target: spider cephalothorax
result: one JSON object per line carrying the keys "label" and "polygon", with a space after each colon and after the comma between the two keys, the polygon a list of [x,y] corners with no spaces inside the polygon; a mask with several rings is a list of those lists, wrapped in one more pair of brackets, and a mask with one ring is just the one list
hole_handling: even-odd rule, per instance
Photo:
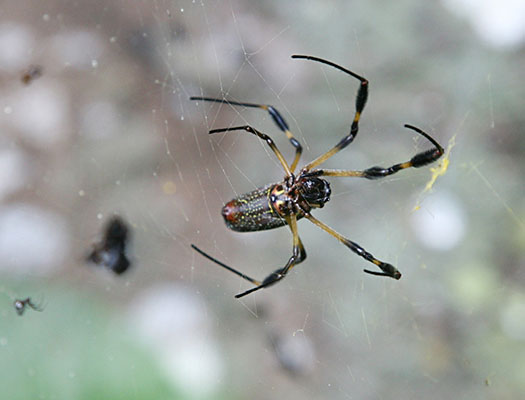
{"label": "spider cephalothorax", "polygon": [[322,208],[326,202],[329,202],[331,191],[329,182],[321,178],[311,177],[303,177],[302,175],[296,180],[292,173],[290,178],[279,184],[273,185],[270,190],[269,205],[281,219],[297,213],[297,219],[303,218],[305,214],[310,212],[312,208]]}
{"label": "spider cephalothorax", "polygon": [[421,167],[439,159],[444,152],[442,147],[425,132],[411,125],[404,126],[414,131],[431,142],[433,148],[416,154],[408,161],[387,167],[374,166],[363,170],[341,170],[317,169],[318,166],[353,142],[358,133],[360,118],[368,97],[368,80],[351,71],[329,61],[312,56],[294,55],[291,58],[312,60],[335,68],[359,80],[360,84],[356,97],[354,118],[351,124],[349,133],[345,136],[332,148],[303,167],[297,177],[293,174],[302,153],[302,146],[294,137],[282,115],[272,106],[205,97],[191,97],[191,99],[266,110],[276,124],[285,134],[295,149],[295,157],[289,165],[270,137],[248,125],[210,130],[210,134],[239,130],[243,130],[257,136],[268,144],[280,162],[286,174],[282,182],[262,187],[237,197],[226,204],[221,211],[228,228],[239,232],[258,231],[272,229],[286,225],[290,227],[293,237],[293,253],[285,266],[274,271],[262,281],[258,281],[219,261],[193,245],[194,249],[205,257],[257,286],[235,296],[241,297],[260,289],[274,284],[285,277],[288,271],[307,257],[298,233],[297,220],[304,217],[337,239],[352,251],[378,267],[381,271],[363,270],[370,274],[390,277],[399,280],[402,274],[393,266],[377,259],[358,244],[346,238],[311,215],[313,209],[323,207],[330,198],[331,191],[329,182],[320,177],[357,177],[369,179],[378,179],[394,174],[403,169]]}
{"label": "spider cephalothorax", "polygon": [[321,178],[313,177],[300,177],[298,181],[298,187],[297,189],[301,196],[308,204],[312,208],[321,208],[330,200],[331,190],[329,182]]}

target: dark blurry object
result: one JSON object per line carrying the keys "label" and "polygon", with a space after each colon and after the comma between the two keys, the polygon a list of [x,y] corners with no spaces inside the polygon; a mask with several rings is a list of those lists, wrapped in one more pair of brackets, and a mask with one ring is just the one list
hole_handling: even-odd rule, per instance
{"label": "dark blurry object", "polygon": [[130,263],[125,253],[129,234],[129,230],[125,222],[119,217],[113,217],[107,224],[104,231],[104,237],[101,243],[95,244],[93,250],[87,258],[88,261],[100,266],[103,266],[110,269],[117,274],[122,274],[129,268]]}
{"label": "dark blurry object", "polygon": [[41,312],[43,309],[42,307],[33,303],[29,297],[23,300],[17,299],[14,302],[14,306],[17,313],[20,317],[25,311],[27,306],[33,309],[33,310]]}
{"label": "dark blurry object", "polygon": [[37,79],[42,76],[43,71],[43,67],[39,65],[31,65],[23,74],[21,78],[22,83],[26,85],[30,84],[33,80]]}
{"label": "dark blurry object", "polygon": [[401,273],[392,265],[379,260],[356,243],[348,239],[312,216],[311,212],[317,208],[322,208],[330,199],[331,191],[329,182],[320,177],[357,177],[369,179],[377,179],[386,177],[408,168],[418,168],[434,162],[443,155],[444,149],[430,136],[418,128],[407,124],[403,125],[425,138],[433,145],[431,149],[418,153],[409,160],[389,167],[374,166],[363,170],[341,170],[317,169],[317,167],[353,142],[358,132],[358,124],[368,96],[368,80],[332,62],[312,56],[292,55],[293,59],[305,59],[328,65],[341,71],[360,81],[356,97],[356,109],[349,133],[344,137],[331,149],[300,169],[297,177],[294,173],[302,153],[302,146],[289,129],[288,125],[280,113],[273,107],[269,105],[246,103],[206,97],[190,97],[190,100],[205,101],[244,107],[257,108],[267,111],[280,130],[284,132],[295,150],[295,156],[292,163],[288,164],[284,157],[270,137],[248,125],[216,129],[211,130],[208,134],[243,130],[258,137],[266,142],[278,159],[286,175],[284,181],[263,187],[237,197],[226,204],[221,211],[228,228],[238,232],[249,232],[273,229],[286,225],[290,227],[293,237],[293,252],[285,266],[274,271],[262,281],[258,281],[215,259],[192,244],[192,248],[208,259],[257,286],[235,296],[239,298],[255,291],[272,285],[283,279],[292,268],[306,259],[306,253],[298,233],[297,220],[304,217],[337,239],[355,253],[378,267],[381,271],[363,270],[369,274],[389,277],[397,280],[401,278]]}

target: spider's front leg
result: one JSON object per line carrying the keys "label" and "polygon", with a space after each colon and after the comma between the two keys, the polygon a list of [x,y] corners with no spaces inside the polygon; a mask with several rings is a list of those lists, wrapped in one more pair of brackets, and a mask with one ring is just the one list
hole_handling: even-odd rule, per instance
{"label": "spider's front leg", "polygon": [[324,170],[320,169],[312,171],[308,176],[323,176],[346,177],[359,177],[369,179],[377,179],[386,177],[408,168],[419,168],[429,164],[439,159],[444,154],[444,150],[442,146],[428,134],[420,129],[411,125],[405,124],[405,127],[414,131],[429,140],[434,147],[428,150],[418,153],[409,160],[401,163],[395,164],[389,167],[385,167],[375,166],[361,171],[345,170]]}
{"label": "spider's front leg", "polygon": [[337,143],[332,149],[318,157],[305,166],[304,169],[311,170],[323,163],[337,153],[352,143],[357,135],[359,128],[359,123],[361,115],[367,102],[369,81],[363,77],[353,72],[330,61],[313,56],[303,55],[292,55],[292,58],[297,59],[303,59],[310,60],[331,66],[355,78],[360,81],[360,85],[356,97],[354,118],[351,125],[350,132]]}

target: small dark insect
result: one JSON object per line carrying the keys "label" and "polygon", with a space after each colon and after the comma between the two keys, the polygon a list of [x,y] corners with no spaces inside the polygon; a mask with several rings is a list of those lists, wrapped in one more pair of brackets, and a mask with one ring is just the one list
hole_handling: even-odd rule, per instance
{"label": "small dark insect", "polygon": [[43,67],[42,67],[38,65],[32,65],[28,67],[28,68],[23,74],[21,78],[22,84],[23,82],[26,86],[34,80],[37,79],[42,75],[43,71]]}
{"label": "small dark insect", "polygon": [[122,274],[129,268],[130,263],[125,253],[126,251],[126,244],[128,240],[129,232],[128,228],[124,221],[119,217],[115,215],[107,224],[104,230],[104,237],[101,243],[95,244],[92,251],[87,257],[87,261],[110,269],[117,274]]}
{"label": "small dark insect", "polygon": [[378,179],[386,177],[408,168],[419,168],[435,161],[443,155],[444,150],[432,137],[418,128],[407,124],[403,126],[426,138],[433,145],[431,149],[418,153],[409,160],[389,167],[374,166],[363,170],[345,170],[315,169],[320,165],[353,142],[358,132],[358,124],[368,96],[368,80],[332,62],[314,56],[292,55],[292,58],[310,60],[331,66],[359,80],[360,84],[356,98],[356,109],[349,133],[345,136],[331,149],[300,169],[298,173],[294,173],[302,152],[302,146],[289,130],[289,126],[279,112],[270,105],[244,103],[222,99],[203,97],[191,97],[190,100],[206,101],[238,106],[263,109],[268,112],[279,129],[284,132],[295,150],[293,162],[289,165],[270,137],[248,125],[210,130],[210,134],[240,130],[253,134],[266,142],[278,159],[286,174],[283,181],[263,187],[237,197],[226,204],[221,211],[228,229],[240,232],[248,232],[272,229],[288,225],[293,237],[293,252],[285,266],[276,270],[261,281],[256,280],[223,263],[209,255],[192,244],[192,248],[205,257],[257,286],[235,296],[238,298],[274,284],[284,278],[293,267],[306,259],[306,253],[298,233],[297,221],[304,217],[337,239],[355,253],[378,267],[382,271],[363,270],[369,274],[389,277],[397,280],[401,278],[401,273],[392,265],[379,260],[356,243],[348,239],[314,217],[311,213],[314,209],[323,207],[330,199],[331,191],[329,182],[320,177],[357,177],[369,179]]}
{"label": "small dark insect", "polygon": [[43,309],[42,307],[33,303],[29,297],[23,300],[17,299],[16,299],[13,304],[18,315],[21,316],[25,311],[27,306],[31,308],[36,311],[40,312],[44,310]]}

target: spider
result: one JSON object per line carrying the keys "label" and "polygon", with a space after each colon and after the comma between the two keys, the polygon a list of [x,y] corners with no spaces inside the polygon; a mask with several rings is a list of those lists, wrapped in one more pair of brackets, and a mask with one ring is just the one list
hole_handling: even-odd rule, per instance
{"label": "spider", "polygon": [[16,311],[19,316],[23,315],[27,306],[31,308],[36,311],[40,312],[44,310],[43,309],[42,307],[33,303],[30,297],[27,298],[23,300],[17,299],[15,299],[14,304],[13,302]]}
{"label": "spider", "polygon": [[293,59],[309,60],[325,64],[341,71],[359,80],[360,84],[356,97],[355,114],[348,134],[341,139],[335,146],[300,169],[296,175],[295,170],[302,153],[302,147],[298,140],[294,137],[282,115],[273,107],[269,105],[246,103],[206,97],[191,97],[190,100],[213,102],[237,106],[262,109],[268,112],[279,129],[284,132],[291,144],[295,149],[295,156],[291,164],[287,162],[271,138],[249,125],[230,127],[210,130],[209,134],[234,131],[245,131],[258,137],[266,142],[278,159],[286,174],[282,182],[271,184],[239,196],[228,202],[222,209],[222,215],[228,228],[238,232],[249,232],[273,229],[286,225],[290,228],[293,238],[293,247],[292,254],[285,266],[276,270],[261,281],[252,278],[210,256],[192,243],[191,247],[206,258],[257,286],[234,296],[239,298],[281,281],[293,267],[306,259],[306,252],[298,233],[297,220],[305,218],[341,242],[353,252],[377,266],[381,271],[363,270],[369,274],[388,277],[398,280],[402,274],[392,265],[377,259],[358,244],[345,237],[313,216],[312,211],[317,208],[322,208],[330,198],[331,191],[329,182],[321,177],[356,177],[370,179],[380,179],[411,167],[419,168],[435,161],[443,155],[444,151],[440,144],[429,135],[416,127],[405,123],[404,127],[414,131],[425,138],[434,146],[430,149],[420,152],[407,161],[387,167],[375,166],[362,170],[345,170],[317,169],[321,164],[353,142],[358,132],[360,118],[367,100],[369,81],[353,72],[330,61],[313,56],[303,55],[291,55]]}

